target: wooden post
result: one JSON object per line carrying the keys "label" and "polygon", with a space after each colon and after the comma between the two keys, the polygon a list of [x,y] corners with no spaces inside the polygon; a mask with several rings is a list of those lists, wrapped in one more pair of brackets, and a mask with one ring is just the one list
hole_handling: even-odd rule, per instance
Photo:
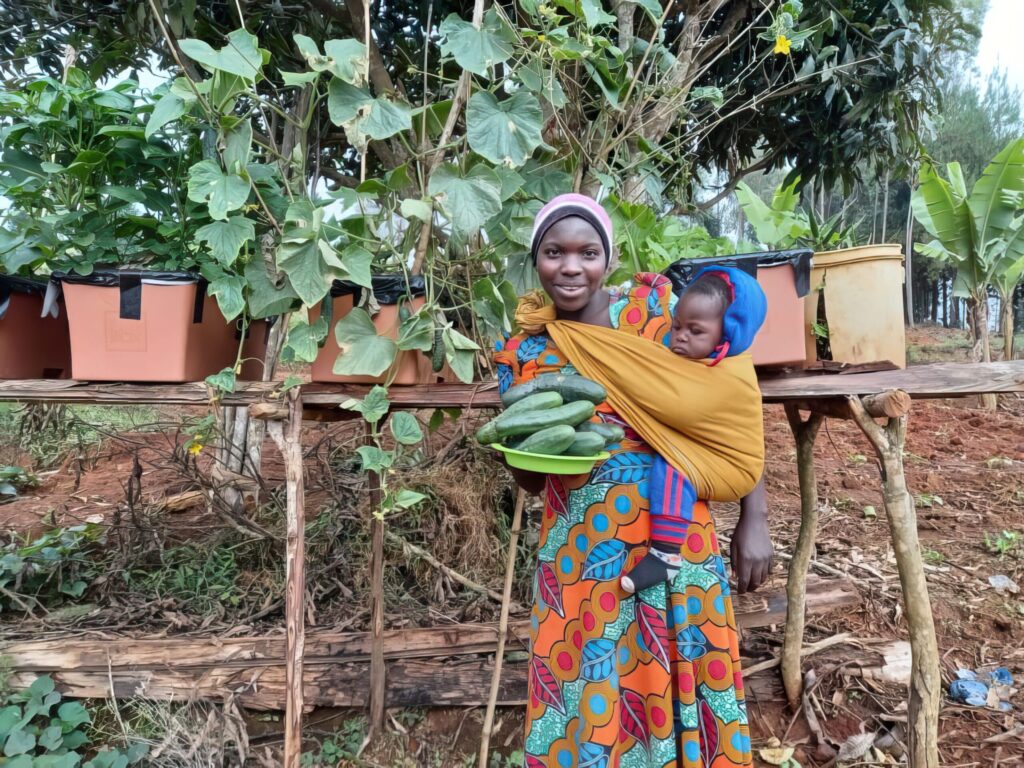
{"label": "wooden post", "polygon": [[284,768],[300,768],[303,703],[303,672],[305,603],[304,498],[303,457],[301,434],[303,409],[300,390],[296,388],[288,392],[288,413],[286,421],[269,421],[269,430],[284,459],[286,474],[286,603],[285,607],[286,629],[286,717],[283,762]]}
{"label": "wooden post", "polygon": [[804,632],[807,575],[814,549],[818,520],[818,498],[814,459],[814,444],[824,416],[812,412],[806,421],[801,419],[797,405],[788,402],[784,408],[797,445],[797,459],[801,504],[801,523],[787,578],[787,611],[781,659],[781,668],[784,686],[789,704],[794,711],[799,707],[803,684],[800,659]]}
{"label": "wooden post", "polygon": [[873,420],[857,396],[849,396],[848,400],[852,415],[873,446],[881,463],[884,503],[889,522],[902,589],[912,654],[910,696],[908,708],[909,764],[912,768],[939,768],[937,743],[941,681],[937,643],[918,537],[914,504],[906,485],[903,462],[907,417],[888,418],[884,429]]}
{"label": "wooden post", "polygon": [[[386,674],[383,643],[384,613],[383,565],[384,557],[384,522],[381,514],[382,496],[380,478],[378,472],[370,471],[368,477],[371,520],[371,636],[370,690],[369,701],[371,734],[379,736],[383,733],[385,712]],[[372,442],[372,427],[366,423],[366,439],[368,443]]]}
{"label": "wooden post", "polygon": [[489,745],[500,682],[508,624],[512,584],[514,579],[515,565],[523,509],[527,494],[523,489],[519,489],[516,498],[509,544],[509,552],[507,557],[503,596],[498,629],[498,640],[490,691],[482,732],[478,768],[488,768]]}

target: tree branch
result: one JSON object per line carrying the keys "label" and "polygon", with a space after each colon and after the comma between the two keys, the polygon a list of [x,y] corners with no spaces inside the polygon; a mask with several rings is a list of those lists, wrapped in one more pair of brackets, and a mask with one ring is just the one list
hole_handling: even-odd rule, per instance
{"label": "tree branch", "polygon": [[707,201],[703,201],[696,206],[697,210],[701,211],[705,211],[711,208],[733,192],[738,183],[746,176],[759,171],[766,169],[780,152],[779,148],[764,156],[759,160],[751,165],[735,173],[727,182],[721,191]]}

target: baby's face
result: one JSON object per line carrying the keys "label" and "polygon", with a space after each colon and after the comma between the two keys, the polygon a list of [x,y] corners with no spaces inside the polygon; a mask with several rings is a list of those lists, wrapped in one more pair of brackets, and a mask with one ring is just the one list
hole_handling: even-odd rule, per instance
{"label": "baby's face", "polygon": [[714,297],[701,294],[685,293],[679,299],[674,314],[669,347],[673,353],[691,359],[705,359],[712,356],[716,348],[720,344],[723,331],[722,323],[724,311],[721,301]]}

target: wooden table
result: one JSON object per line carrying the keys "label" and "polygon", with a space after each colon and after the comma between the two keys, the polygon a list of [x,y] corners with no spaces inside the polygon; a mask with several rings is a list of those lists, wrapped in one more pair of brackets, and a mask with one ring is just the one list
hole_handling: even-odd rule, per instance
{"label": "wooden table", "polygon": [[[817,528],[817,487],[813,461],[813,445],[822,422],[827,417],[851,419],[862,429],[878,455],[884,499],[904,597],[912,651],[912,671],[908,717],[911,765],[917,768],[937,768],[938,713],[941,685],[936,637],[918,541],[914,504],[906,485],[903,462],[906,423],[912,399],[1024,392],[1024,361],[982,364],[936,364],[884,372],[763,378],[760,382],[764,403],[783,404],[796,439],[801,498],[801,527],[787,579],[787,612],[782,661],[783,679],[788,699],[795,707],[801,693],[800,653],[803,635],[806,580]],[[339,405],[352,397],[364,397],[367,387],[307,384],[282,393],[276,383],[242,383],[234,393],[214,399],[205,383],[171,385],[32,380],[0,382],[0,401],[66,403],[248,406],[254,416],[266,419],[285,459],[287,492],[286,691],[285,766],[298,765],[302,709],[304,626],[304,495],[300,436],[302,420],[349,416]],[[393,409],[448,408],[493,408],[500,405],[495,382],[468,385],[446,384],[391,388],[389,396]],[[370,702],[371,718],[382,720],[384,708],[383,605],[372,605],[371,683]],[[383,526],[375,522],[372,575],[379,580],[382,571]]]}

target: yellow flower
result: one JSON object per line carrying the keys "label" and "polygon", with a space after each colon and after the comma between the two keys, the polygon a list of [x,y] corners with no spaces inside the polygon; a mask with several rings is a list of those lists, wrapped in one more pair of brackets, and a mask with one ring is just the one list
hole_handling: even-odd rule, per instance
{"label": "yellow flower", "polygon": [[188,448],[188,453],[194,456],[199,454],[202,450],[204,446],[199,440],[199,436],[197,435]]}
{"label": "yellow flower", "polygon": [[784,35],[780,34],[776,37],[775,45],[773,53],[776,54],[789,55],[790,53],[792,41]]}

